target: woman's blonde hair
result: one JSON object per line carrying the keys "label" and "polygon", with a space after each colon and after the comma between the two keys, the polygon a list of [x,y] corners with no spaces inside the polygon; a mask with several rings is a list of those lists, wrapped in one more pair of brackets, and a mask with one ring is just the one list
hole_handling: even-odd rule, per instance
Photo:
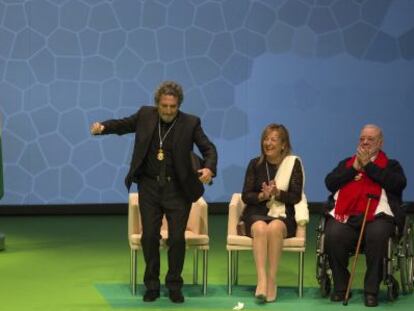
{"label": "woman's blonde hair", "polygon": [[261,136],[260,146],[261,150],[261,155],[258,164],[261,164],[265,159],[265,155],[263,145],[263,143],[266,138],[270,133],[271,132],[276,131],[278,134],[280,141],[282,145],[281,155],[278,164],[280,164],[287,155],[291,154],[292,150],[288,131],[284,125],[272,123],[272,124],[267,125],[264,129]]}

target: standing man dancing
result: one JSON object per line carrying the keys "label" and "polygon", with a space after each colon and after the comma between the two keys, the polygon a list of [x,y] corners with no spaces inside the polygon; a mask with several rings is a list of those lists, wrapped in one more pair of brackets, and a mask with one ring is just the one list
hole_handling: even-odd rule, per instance
{"label": "standing man dancing", "polygon": [[[216,173],[217,153],[214,145],[205,134],[202,128],[198,117],[182,112],[179,109],[184,97],[182,87],[174,81],[165,81],[157,89],[154,96],[155,107],[143,106],[134,114],[126,118],[93,123],[90,132],[94,135],[135,133],[135,142],[129,171],[124,182],[129,190],[133,182],[137,183],[139,191],[139,204],[142,221],[143,233],[141,241],[146,265],[144,280],[146,291],[143,297],[143,301],[148,302],[155,301],[160,295],[160,255],[159,250],[160,230],[164,213],[168,223],[168,270],[165,280],[166,286],[169,290],[169,299],[175,303],[181,303],[185,301],[181,289],[183,285],[182,273],[185,255],[185,239],[184,234],[192,203],[199,199],[204,191],[203,183],[210,183]],[[190,155],[195,143],[204,158],[204,165],[196,173],[193,168]]]}

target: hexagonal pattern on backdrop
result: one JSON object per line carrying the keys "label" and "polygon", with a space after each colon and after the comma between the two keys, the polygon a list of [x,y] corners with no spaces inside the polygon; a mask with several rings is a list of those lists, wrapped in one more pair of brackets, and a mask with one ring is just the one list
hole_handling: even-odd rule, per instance
{"label": "hexagonal pattern on backdrop", "polygon": [[[126,202],[126,193],[122,180],[129,163],[132,137],[89,137],[89,124],[96,120],[126,116],[145,104],[152,104],[153,90],[164,79],[178,80],[185,88],[185,99],[182,109],[201,117],[207,133],[217,145],[220,153],[219,180],[206,194],[209,200],[222,199],[241,187],[247,159],[259,153],[258,140],[267,120],[291,122],[278,105],[273,113],[268,103],[277,99],[287,105],[290,116],[306,113],[312,118],[321,107],[329,111],[329,92],[324,92],[323,83],[336,76],[335,69],[326,74],[324,64],[329,62],[335,66],[343,62],[379,68],[404,61],[412,63],[414,56],[414,3],[406,0],[276,0],[227,0],[223,1],[175,0],[142,1],[138,0],[24,0],[8,1],[0,1],[0,111],[3,116],[3,151],[5,182],[4,204]],[[302,135],[307,135],[306,127],[296,129],[292,120],[291,128],[298,151],[305,152],[313,147],[307,147]],[[324,194],[321,182],[317,190],[311,189],[311,199],[320,200]],[[319,180],[321,175],[310,172],[309,180]],[[309,151],[309,156],[303,155],[309,165],[315,156]],[[266,89],[256,86],[262,75]],[[322,74],[314,79],[315,71],[319,70]]]}

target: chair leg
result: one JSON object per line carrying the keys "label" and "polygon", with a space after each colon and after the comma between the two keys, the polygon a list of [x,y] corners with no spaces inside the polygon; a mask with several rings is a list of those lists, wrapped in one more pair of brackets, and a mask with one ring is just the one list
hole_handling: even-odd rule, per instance
{"label": "chair leg", "polygon": [[232,251],[229,250],[228,253],[228,260],[227,275],[228,291],[228,295],[231,295],[232,293],[233,274],[233,256]]}
{"label": "chair leg", "polygon": [[132,249],[131,248],[130,261],[130,287],[132,295],[135,295],[136,293],[136,288],[137,270],[137,251]]}
{"label": "chair leg", "polygon": [[235,285],[238,285],[238,281],[239,271],[238,267],[239,265],[239,251],[235,251],[234,256],[234,264],[233,262],[234,268],[234,272],[233,277],[234,275],[234,280],[233,284]]}
{"label": "chair leg", "polygon": [[194,249],[193,258],[193,283],[194,285],[198,284],[198,249],[196,248]]}
{"label": "chair leg", "polygon": [[298,294],[301,299],[303,296],[303,290],[304,272],[304,252],[300,252],[299,255],[299,265],[298,285]]}
{"label": "chair leg", "polygon": [[208,250],[203,250],[203,278],[202,282],[203,286],[203,295],[206,296],[207,294],[207,285],[208,279],[207,281],[208,269]]}

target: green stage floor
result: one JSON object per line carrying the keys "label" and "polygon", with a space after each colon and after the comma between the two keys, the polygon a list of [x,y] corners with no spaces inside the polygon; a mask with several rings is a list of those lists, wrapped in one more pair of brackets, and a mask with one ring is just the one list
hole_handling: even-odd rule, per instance
{"label": "green stage floor", "polygon": [[[331,302],[327,299],[320,298],[315,277],[315,228],[317,220],[315,216],[308,227],[308,241],[305,263],[304,297],[300,300],[297,295],[297,254],[283,254],[279,275],[279,295],[276,303],[261,305],[256,304],[253,297],[255,278],[255,270],[251,252],[240,253],[240,286],[235,286],[233,296],[228,296],[226,292],[227,264],[227,254],[225,250],[225,242],[227,226],[227,215],[211,215],[209,220],[211,248],[209,253],[208,296],[202,296],[200,286],[189,285],[192,280],[192,253],[188,252],[184,271],[186,303],[180,305],[172,304],[163,290],[161,298],[153,303],[143,303],[141,299],[142,286],[138,286],[138,296],[131,296],[128,285],[129,279],[129,250],[127,240],[127,217],[118,216],[40,216],[0,217],[0,231],[6,234],[6,250],[0,253],[0,310],[9,311],[53,310],[58,311],[81,310],[195,310],[231,310],[239,301],[244,303],[244,310],[297,310],[301,308],[308,310],[364,310],[361,286],[364,267],[364,256],[360,257],[352,298],[347,307]],[[374,310],[411,310],[414,303],[414,295],[402,296],[393,303],[387,302],[384,288],[380,298],[380,306]],[[142,255],[139,254],[138,266],[139,270],[138,278],[141,283],[142,276]],[[162,275],[165,275],[166,263],[165,252],[162,252]]]}

